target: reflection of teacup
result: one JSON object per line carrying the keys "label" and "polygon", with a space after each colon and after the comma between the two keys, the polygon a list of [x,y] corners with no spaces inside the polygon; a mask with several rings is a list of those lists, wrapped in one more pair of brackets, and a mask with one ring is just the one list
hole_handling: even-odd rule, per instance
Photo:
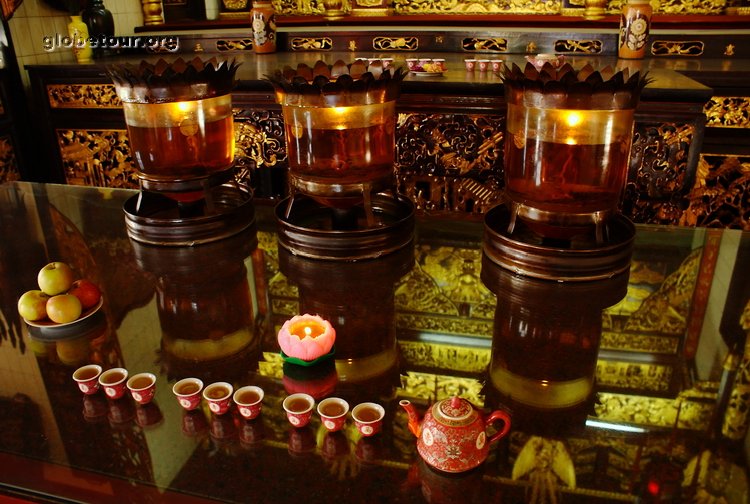
{"label": "reflection of teacup", "polygon": [[382,428],[382,424],[385,413],[384,407],[376,403],[367,402],[358,404],[352,411],[352,417],[360,433],[365,436],[371,436],[378,433]]}
{"label": "reflection of teacup", "polygon": [[105,399],[99,395],[87,395],[89,394],[83,396],[83,415],[86,420],[93,423],[104,420],[106,418],[107,410],[107,403]]}
{"label": "reflection of teacup", "polygon": [[264,392],[262,388],[255,386],[243,386],[233,393],[233,399],[238,408],[239,412],[244,418],[249,419],[255,418],[260,414],[262,407],[262,401],[264,396]]}
{"label": "reflection of teacup", "polygon": [[155,393],[156,377],[153,373],[138,373],[127,380],[127,386],[133,399],[139,404],[148,404],[152,400]]}
{"label": "reflection of teacup", "polygon": [[300,456],[306,455],[312,453],[316,449],[315,435],[311,427],[305,426],[306,427],[289,429],[287,447],[288,445],[288,452],[293,455]]}
{"label": "reflection of teacup", "polygon": [[121,425],[131,421],[135,415],[135,411],[133,403],[128,398],[120,398],[109,402],[108,407],[108,418],[111,425]]}
{"label": "reflection of teacup", "polygon": [[185,378],[175,383],[172,390],[177,398],[180,405],[187,410],[192,410],[198,407],[201,401],[201,392],[203,388],[203,381],[197,378]]}
{"label": "reflection of teacup", "polygon": [[323,424],[327,430],[332,432],[340,430],[344,425],[346,421],[346,416],[349,410],[349,404],[343,399],[335,397],[329,397],[320,402],[317,407],[317,410]]}
{"label": "reflection of teacup", "polygon": [[313,409],[315,402],[314,398],[308,394],[302,393],[295,393],[286,397],[282,403],[283,407],[287,414],[287,419],[291,425],[298,428],[303,427],[308,424],[312,415]]}
{"label": "reflection of teacup", "polygon": [[78,384],[79,390],[85,394],[95,394],[99,389],[99,384],[98,379],[102,372],[102,367],[95,364],[88,364],[90,365],[83,366],[77,369],[73,374],[73,378],[76,382]]}
{"label": "reflection of teacup", "polygon": [[237,431],[234,421],[231,415],[215,415],[211,417],[210,430],[210,434],[212,438],[224,440],[235,436]]}
{"label": "reflection of teacup", "polygon": [[98,381],[100,386],[104,389],[106,396],[110,399],[118,399],[124,395],[126,388],[126,382],[128,375],[128,371],[124,368],[112,368],[99,375]]}
{"label": "reflection of teacup", "polygon": [[152,402],[146,404],[137,406],[136,411],[136,423],[143,428],[157,425],[163,418],[162,412],[156,404]]}
{"label": "reflection of teacup", "polygon": [[376,463],[380,459],[381,451],[380,438],[378,437],[373,438],[369,437],[362,437],[357,442],[355,450],[355,455],[358,460],[365,465],[371,465]]}
{"label": "reflection of teacup", "polygon": [[205,433],[208,429],[208,423],[206,417],[201,409],[193,409],[185,412],[182,418],[182,432],[188,436],[196,436]]}
{"label": "reflection of teacup", "polygon": [[330,460],[350,454],[349,453],[349,442],[345,434],[341,431],[334,432],[329,432],[325,435],[321,449],[321,453],[323,457]]}
{"label": "reflection of teacup", "polygon": [[208,402],[209,408],[215,415],[222,415],[229,411],[232,400],[233,386],[227,382],[216,382],[207,386],[203,391],[203,398]]}
{"label": "reflection of teacup", "polygon": [[240,441],[244,447],[248,448],[254,446],[265,438],[265,428],[262,419],[254,419],[242,422],[241,423],[239,429],[239,435]]}

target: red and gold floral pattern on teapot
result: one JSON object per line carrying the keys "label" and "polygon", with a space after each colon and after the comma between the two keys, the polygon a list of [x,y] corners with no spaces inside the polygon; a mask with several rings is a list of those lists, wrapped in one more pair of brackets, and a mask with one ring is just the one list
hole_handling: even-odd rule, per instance
{"label": "red and gold floral pattern on teapot", "polygon": [[[491,443],[503,437],[508,433],[511,424],[509,414],[499,410],[490,413],[486,418],[467,400],[455,396],[436,403],[429,408],[420,424],[415,408],[409,401],[403,400],[399,403],[409,414],[409,429],[418,437],[417,448],[420,455],[427,464],[439,470],[452,473],[468,471],[480,465],[488,456]],[[502,421],[501,429],[488,439],[486,431],[487,425]]]}

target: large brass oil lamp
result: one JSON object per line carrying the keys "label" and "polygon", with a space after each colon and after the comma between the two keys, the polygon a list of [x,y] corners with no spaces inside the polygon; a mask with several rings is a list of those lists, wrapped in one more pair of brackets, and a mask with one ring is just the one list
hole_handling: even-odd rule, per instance
{"label": "large brass oil lamp", "polygon": [[641,73],[605,68],[600,71],[588,64],[577,70],[571,65],[555,58],[541,62],[530,61],[523,70],[516,65],[504,69],[503,79],[507,109],[505,144],[505,203],[489,211],[485,218],[484,251],[493,262],[516,273],[556,281],[588,281],[612,277],[628,269],[632,250],[635,228],[619,210],[627,179],[634,126],[635,109],[647,80]]}
{"label": "large brass oil lamp", "polygon": [[287,67],[268,77],[275,89],[277,102],[281,105],[284,118],[288,164],[288,179],[291,196],[278,207],[277,214],[280,225],[280,243],[295,253],[319,258],[340,257],[343,250],[355,251],[349,259],[378,256],[406,245],[411,239],[413,207],[409,201],[395,192],[394,161],[396,119],[395,105],[404,75],[400,69],[383,68],[382,62],[357,61],[347,64],[340,60],[331,65],[319,60],[312,68],[302,63],[295,69]]}
{"label": "large brass oil lamp", "polygon": [[640,72],[631,73],[626,69],[617,71],[609,67],[597,72],[590,64],[576,71],[569,63],[558,64],[546,62],[538,69],[531,61],[522,71],[516,64],[505,68],[503,78],[507,108],[507,122],[505,140],[505,196],[512,215],[508,231],[512,233],[517,218],[523,219],[528,226],[544,237],[568,239],[578,234],[594,231],[600,243],[604,238],[605,224],[618,213],[627,177],[634,126],[634,115],[645,80]]}
{"label": "large brass oil lamp", "polygon": [[237,66],[233,61],[202,60],[198,58],[188,61],[180,58],[172,62],[161,59],[154,63],[142,61],[137,65],[131,64],[111,65],[108,70],[123,106],[132,155],[136,165],[142,193],[124,205],[129,235],[134,239],[150,244],[192,244],[219,239],[240,231],[251,224],[253,217],[250,192],[236,184],[227,184],[233,181],[234,137],[231,91]]}

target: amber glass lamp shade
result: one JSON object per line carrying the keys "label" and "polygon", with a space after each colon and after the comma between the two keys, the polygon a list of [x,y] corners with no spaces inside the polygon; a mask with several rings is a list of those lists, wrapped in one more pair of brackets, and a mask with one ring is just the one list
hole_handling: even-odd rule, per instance
{"label": "amber glass lamp shade", "polygon": [[505,194],[512,212],[542,235],[554,238],[567,238],[584,228],[607,220],[618,211],[627,178],[634,123],[634,114],[645,79],[637,72],[631,75],[627,70],[617,72],[608,68],[598,72],[588,65],[579,71],[567,64],[556,66],[546,63],[539,69],[529,62],[523,71],[515,65],[505,70],[504,81],[507,110],[507,128],[504,147],[505,165]]}
{"label": "amber glass lamp shade", "polygon": [[162,192],[181,201],[188,201],[202,197],[207,188],[226,181],[233,163],[235,145],[230,91],[237,65],[228,62],[204,61],[197,58],[188,62],[179,59],[171,64],[161,60],[153,65],[144,61],[139,66],[127,65],[114,66],[109,69],[123,107],[133,157],[144,189]]}
{"label": "amber glass lamp shade", "polygon": [[361,202],[365,193],[374,193],[390,188],[393,184],[393,170],[396,118],[395,105],[403,75],[399,69],[392,73],[390,69],[359,60],[351,64],[338,61],[331,66],[319,61],[312,69],[302,64],[296,70],[288,68],[269,78],[276,90],[276,98],[282,109],[284,119],[290,183],[294,189],[310,196],[327,206],[344,207]]}

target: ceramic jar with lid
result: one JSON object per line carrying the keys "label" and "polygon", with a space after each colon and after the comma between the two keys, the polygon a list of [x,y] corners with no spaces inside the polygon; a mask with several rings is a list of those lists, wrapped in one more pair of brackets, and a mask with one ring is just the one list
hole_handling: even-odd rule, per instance
{"label": "ceramic jar with lid", "polygon": [[254,0],[251,12],[251,24],[253,36],[253,48],[255,53],[272,53],[276,51],[276,29],[275,10],[270,0]]}
{"label": "ceramic jar with lid", "polygon": [[624,6],[621,14],[619,38],[618,57],[626,59],[640,59],[645,56],[651,22],[652,8],[648,0],[628,0]]}

